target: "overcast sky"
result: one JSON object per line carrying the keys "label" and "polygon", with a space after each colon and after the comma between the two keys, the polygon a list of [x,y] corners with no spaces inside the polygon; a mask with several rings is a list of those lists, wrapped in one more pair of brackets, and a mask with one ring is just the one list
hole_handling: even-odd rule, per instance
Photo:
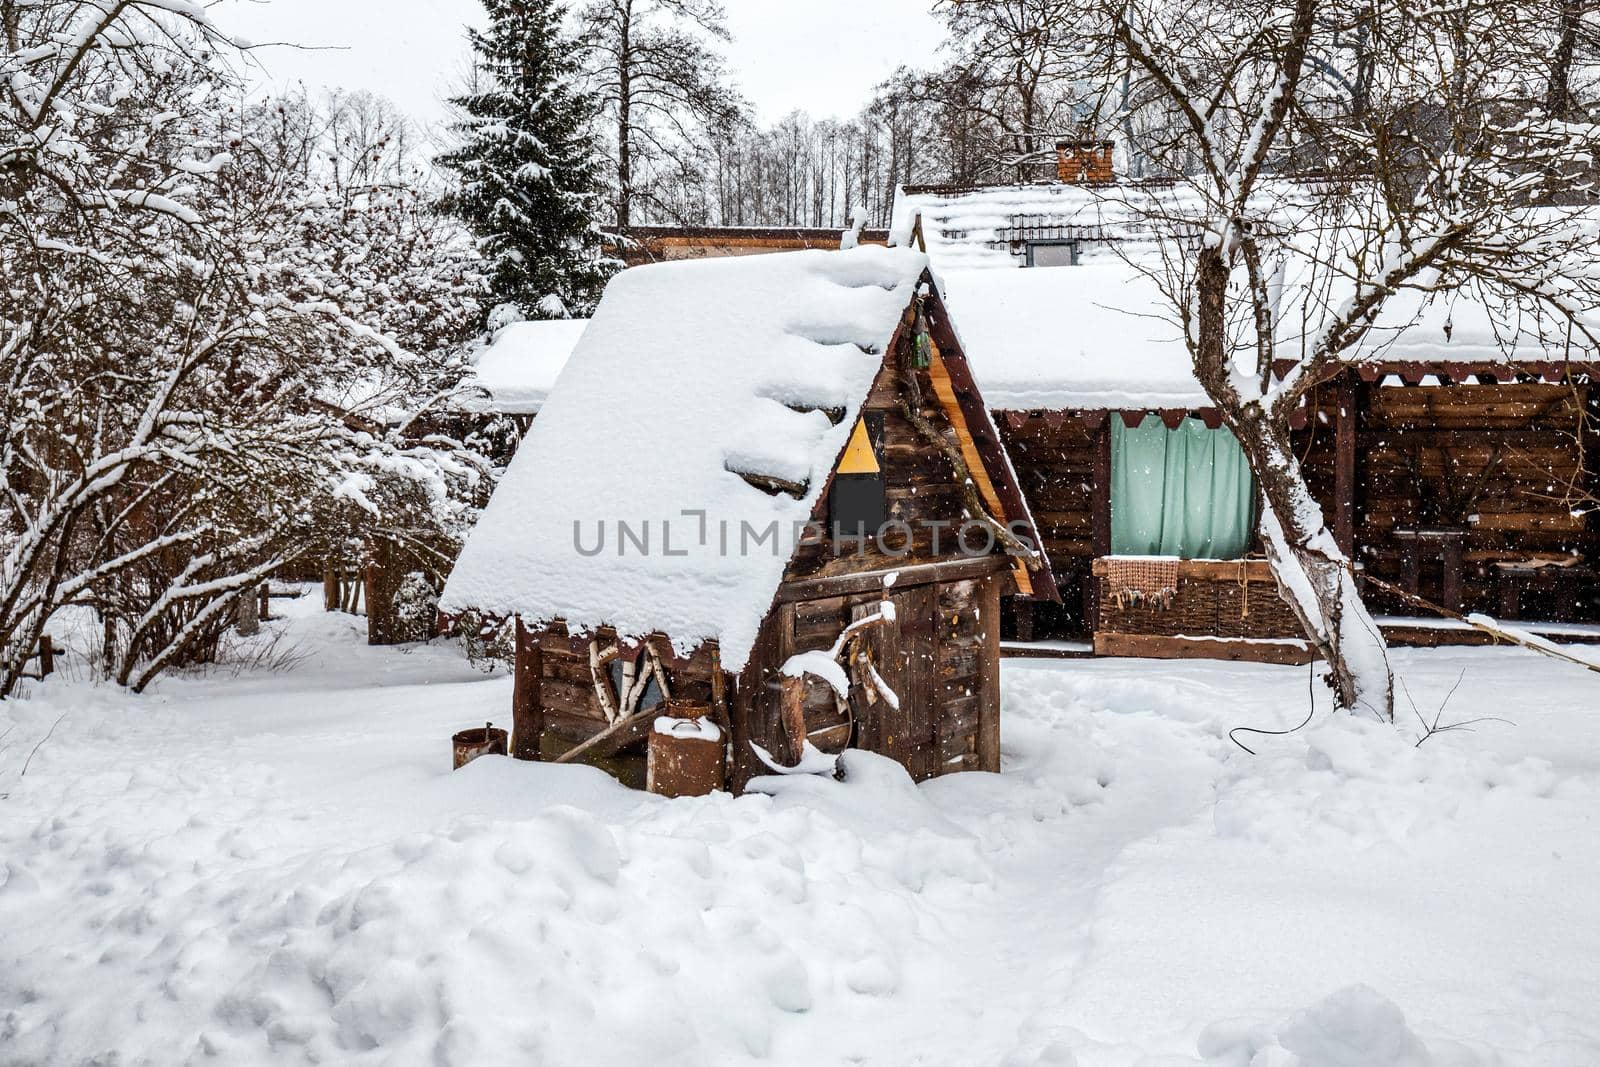
{"label": "overcast sky", "polygon": [[[370,89],[388,97],[421,122],[430,123],[442,117],[442,100],[465,63],[464,25],[481,20],[480,0],[222,0],[213,13],[220,26],[253,42],[285,41],[326,50],[263,48],[254,53],[272,82]],[[735,41],[724,49],[735,78],[765,123],[801,107],[816,117],[854,116],[871,88],[901,64],[927,65],[941,38],[938,24],[928,12],[931,0],[723,0]]]}

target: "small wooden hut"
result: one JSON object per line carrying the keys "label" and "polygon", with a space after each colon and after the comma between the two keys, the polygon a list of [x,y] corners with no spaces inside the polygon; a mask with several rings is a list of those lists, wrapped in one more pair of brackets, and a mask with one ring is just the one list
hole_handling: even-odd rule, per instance
{"label": "small wooden hut", "polygon": [[738,791],[754,776],[854,746],[892,756],[919,780],[961,769],[999,770],[999,632],[1001,595],[1053,598],[1053,579],[1037,553],[1031,516],[922,254],[908,250],[866,247],[645,266],[616,277],[468,544],[446,587],[441,608],[517,620],[514,755],[557,759],[577,746],[595,756],[639,745],[668,700],[697,706],[727,743],[726,785]]}

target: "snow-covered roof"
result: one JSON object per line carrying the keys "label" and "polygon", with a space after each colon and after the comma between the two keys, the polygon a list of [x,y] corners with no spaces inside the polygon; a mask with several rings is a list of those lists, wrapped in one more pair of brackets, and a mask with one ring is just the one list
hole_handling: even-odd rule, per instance
{"label": "snow-covered roof", "polygon": [[[620,273],[608,286],[600,306],[462,553],[441,600],[446,611],[473,609],[535,622],[562,619],[576,631],[611,625],[627,636],[666,633],[682,651],[715,638],[727,670],[743,666],[793,550],[798,530],[809,518],[927,264],[925,255],[905,249],[863,247],[849,251],[810,251],[643,266]],[[807,483],[802,498],[764,493],[734,470]],[[647,541],[647,550],[619,538],[619,522]],[[827,408],[845,409],[842,422],[829,421]]]}
{"label": "snow-covered roof", "polygon": [[[1196,378],[1169,299],[1147,272],[1114,259],[1095,264],[1010,271],[971,268],[939,274],[946,301],[985,401],[992,410],[1160,408],[1200,408],[1212,405]],[[1344,357],[1350,362],[1499,364],[1511,361],[1561,361],[1569,354],[1564,327],[1465,292],[1433,294],[1407,290],[1392,296],[1362,343]],[[1317,324],[1320,304],[1289,287],[1283,294],[1278,331],[1282,355],[1291,359]],[[1592,360],[1592,352],[1574,343],[1572,359]]]}
{"label": "snow-covered roof", "polygon": [[1547,315],[1541,316],[1517,303],[1463,291],[1434,294],[1405,289],[1388,298],[1379,317],[1359,347],[1346,356],[1347,361],[1419,362],[1424,363],[1495,363],[1560,360],[1591,360],[1594,354],[1574,338],[1569,346],[1566,326]]}
{"label": "snow-covered roof", "polygon": [[1058,183],[1037,183],[964,188],[902,188],[897,190],[890,234],[891,244],[911,246],[914,223],[921,218],[923,243],[936,268],[943,271],[983,268],[1027,266],[1026,245],[1034,241],[1080,241],[1081,261],[1117,257],[1112,243],[1151,243],[1155,239],[1147,219],[1152,214],[1183,216],[1185,193],[1168,185],[1120,185],[1111,187]]}
{"label": "snow-covered roof", "polygon": [[1155,281],[1133,268],[1113,260],[1107,264],[1008,271],[969,269],[942,273],[944,298],[985,401],[994,410],[1133,407],[1188,408],[1210,405],[1204,390],[1194,378],[1182,336]]}
{"label": "snow-covered roof", "polygon": [[504,326],[477,355],[469,385],[478,385],[488,394],[487,398],[475,397],[464,405],[472,409],[507,414],[536,414],[546,401],[557,377],[569,358],[588,324],[587,319],[566,319],[517,322]]}

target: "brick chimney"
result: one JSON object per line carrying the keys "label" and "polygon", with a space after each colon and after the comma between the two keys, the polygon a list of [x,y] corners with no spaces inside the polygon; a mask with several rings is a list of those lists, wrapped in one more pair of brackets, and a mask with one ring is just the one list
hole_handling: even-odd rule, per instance
{"label": "brick chimney", "polygon": [[1096,140],[1063,140],[1056,143],[1059,182],[1073,184],[1111,183],[1115,180],[1113,165],[1113,142]]}

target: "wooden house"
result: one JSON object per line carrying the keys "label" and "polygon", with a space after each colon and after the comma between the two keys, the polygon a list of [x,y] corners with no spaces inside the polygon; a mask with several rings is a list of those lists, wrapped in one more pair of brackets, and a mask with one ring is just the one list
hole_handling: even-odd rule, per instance
{"label": "wooden house", "polygon": [[927,265],[927,257],[911,250],[864,247],[645,266],[616,277],[451,574],[441,608],[517,620],[514,754],[527,759],[597,756],[640,745],[662,708],[689,706],[727,743],[726,785],[738,791],[753,776],[852,746],[899,760],[917,778],[999,766],[998,666],[1002,596],[1054,598],[1053,578],[1036,552],[1031,516]]}
{"label": "wooden house", "polygon": [[[635,226],[629,228],[625,237],[608,236],[606,252],[630,266],[690,259],[738,257],[801,250],[839,250],[843,231],[837,228],[764,226]],[[859,233],[859,243],[865,245],[887,244],[888,230],[868,228]]]}
{"label": "wooden house", "polygon": [[[1089,637],[1097,654],[1244,658],[1299,662],[1311,655],[1258,547],[1249,470],[1192,372],[1165,294],[1133,264],[1158,246],[1126,206],[1138,197],[1162,195],[1160,186],[1116,190],[1053,182],[1009,187],[904,189],[897,207],[895,240],[926,247],[1031,505],[1063,599],[1054,609],[1018,602],[1008,624],[1019,638]],[[1574,505],[1597,492],[1594,431],[1600,420],[1596,356],[1532,322],[1505,319],[1466,296],[1394,299],[1368,344],[1318,387],[1295,418],[1296,446],[1311,487],[1360,572],[1452,610],[1483,610],[1572,639],[1591,635],[1600,610],[1595,559],[1600,537],[1595,511]],[[1392,640],[1431,644],[1477,636],[1424,618],[1420,609],[1370,582],[1365,593]]]}

